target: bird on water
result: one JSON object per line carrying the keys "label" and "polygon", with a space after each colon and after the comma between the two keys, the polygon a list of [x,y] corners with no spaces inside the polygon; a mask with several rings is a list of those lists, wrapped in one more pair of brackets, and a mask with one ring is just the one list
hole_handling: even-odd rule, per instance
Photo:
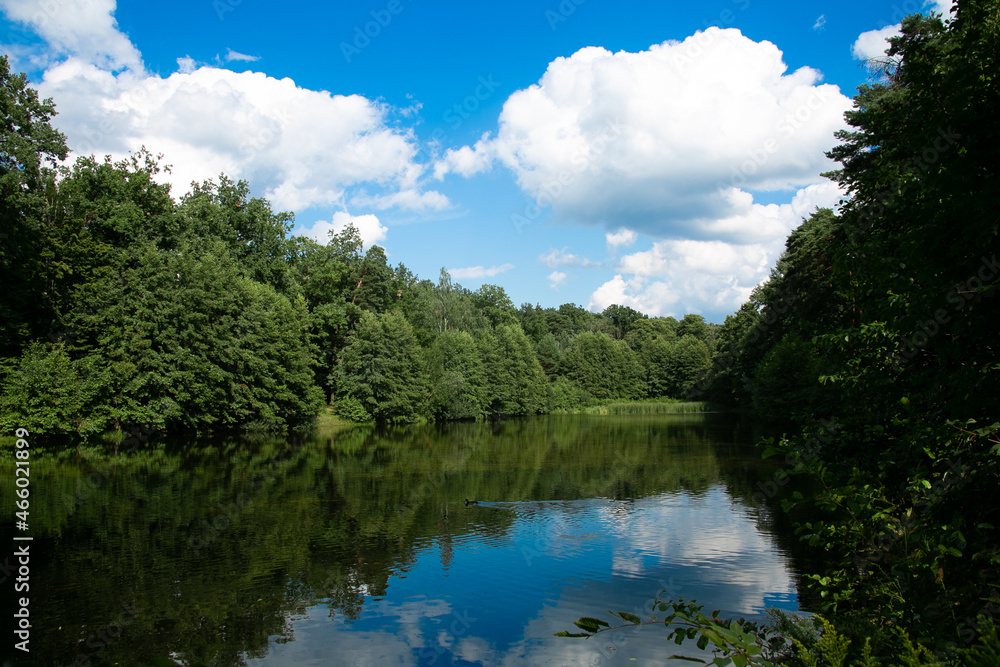
{"label": "bird on water", "polygon": [[464,501],[465,506],[472,505],[478,505],[480,501],[474,500],[469,500],[467,497]]}

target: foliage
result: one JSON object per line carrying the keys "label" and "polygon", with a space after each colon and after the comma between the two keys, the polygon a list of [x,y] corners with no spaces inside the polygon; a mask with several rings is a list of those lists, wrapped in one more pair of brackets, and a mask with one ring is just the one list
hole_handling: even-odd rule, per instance
{"label": "foliage", "polygon": [[631,348],[623,340],[615,340],[601,333],[583,332],[574,338],[564,354],[563,363],[568,375],[583,389],[597,399],[618,398],[632,399],[644,396],[645,390],[642,381],[642,371]]}
{"label": "foliage", "polygon": [[486,415],[492,417],[536,414],[545,410],[548,402],[546,388],[547,384],[544,372],[539,363],[530,342],[518,324],[502,325],[494,332],[482,331],[475,341],[483,363],[486,381],[485,392]]}
{"label": "foliage", "polygon": [[437,335],[427,352],[431,386],[431,400],[430,413],[436,419],[443,420],[480,418],[485,412],[487,392],[485,371],[475,342],[470,334],[462,331],[448,330]]}
{"label": "foliage", "polygon": [[49,124],[56,112],[51,99],[39,100],[37,92],[28,86],[25,74],[11,74],[7,55],[0,55],[0,217],[4,230],[0,237],[0,272],[3,288],[0,298],[0,357],[17,357],[24,345],[48,332],[47,321],[51,318],[53,303],[47,292],[44,276],[47,261],[46,204],[57,162],[66,158],[68,152],[64,136]]}
{"label": "foliage", "polygon": [[681,394],[705,367],[715,330],[699,316],[653,318],[621,304],[596,314],[572,303],[555,308],[515,307],[502,287],[488,284],[473,292],[454,282],[443,268],[437,282],[419,279],[402,265],[392,269],[381,246],[365,247],[353,225],[332,231],[324,242],[289,236],[294,217],[251,195],[250,185],[224,176],[196,184],[177,201],[162,180],[160,159],[145,148],[123,160],[82,156],[64,167],[57,164],[68,155],[63,137],[48,123],[56,112],[50,100],[40,102],[21,75],[11,75],[5,58],[0,65],[4,124],[0,131],[0,183],[4,220],[14,225],[2,240],[5,287],[0,338],[0,398],[8,408],[3,419],[33,423],[39,431],[90,436],[109,430],[280,430],[308,425],[326,401],[343,420],[387,422],[494,418],[554,411],[580,411],[593,399],[625,401]]}
{"label": "foliage", "polygon": [[[999,184],[986,147],[1000,135],[1000,119],[988,110],[1000,105],[1000,86],[993,75],[1000,50],[1000,2],[959,2],[953,19],[946,24],[936,17],[909,16],[888,53],[898,65],[885,79],[860,88],[839,146],[829,154],[842,165],[832,176],[850,193],[838,217],[819,212],[791,239],[780,269],[758,296],[760,304],[791,303],[738,361],[741,369],[752,369],[751,399],[775,406],[796,397],[803,416],[801,435],[783,440],[777,449],[796,472],[813,476],[819,493],[783,498],[785,506],[808,505],[818,515],[799,526],[800,537],[827,552],[828,567],[810,577],[832,624],[857,647],[869,636],[874,657],[920,655],[920,659],[950,660],[978,635],[977,616],[994,605],[1000,581],[999,509],[982,501],[982,490],[1000,485],[1000,417],[996,410],[998,312],[994,304],[1000,270],[993,255],[1000,231],[992,204]],[[821,386],[794,393],[796,364],[820,372]],[[836,433],[817,436],[813,417],[832,415]]]}
{"label": "foliage", "polygon": [[[819,616],[807,618],[773,609],[769,610],[770,622],[756,623],[742,619],[721,619],[717,610],[705,615],[702,605],[679,598],[662,598],[663,591],[652,601],[651,611],[642,617],[630,612],[607,612],[623,623],[613,626],[606,620],[584,616],[573,623],[581,632],[559,631],[555,637],[588,638],[601,633],[636,626],[663,625],[670,629],[664,638],[679,646],[693,639],[701,652],[711,648],[712,659],[673,654],[667,657],[708,665],[747,667],[775,667],[782,665],[793,667],[875,667],[883,663],[877,658],[870,636],[866,636],[859,649],[826,618]],[[983,632],[976,644],[955,651],[951,658],[941,659],[921,644],[912,640],[905,631],[896,630],[900,649],[891,655],[894,665],[909,667],[951,667],[994,664],[1000,644],[995,623],[983,619]],[[668,614],[660,620],[657,614]]]}
{"label": "foliage", "polygon": [[417,420],[422,411],[427,394],[425,372],[421,353],[410,325],[400,312],[394,310],[379,316],[366,310],[349,338],[338,367],[336,395],[339,399],[353,399],[378,422],[411,422]]}
{"label": "foliage", "polygon": [[[698,648],[703,651],[711,645],[714,658],[710,660],[672,654],[667,659],[680,659],[707,665],[735,665],[739,667],[773,667],[778,664],[769,659],[772,635],[767,627],[741,619],[720,619],[718,609],[706,615],[701,611],[703,606],[682,598],[665,599],[658,596],[653,600],[652,611],[667,614],[661,621],[655,614],[648,615],[646,620],[630,612],[607,612],[624,623],[612,627],[607,621],[591,617],[583,617],[573,623],[584,632],[574,633],[564,631],[554,634],[561,637],[589,637],[602,632],[633,626],[662,624],[670,629],[666,636],[666,641],[672,641],[679,646],[692,639]],[[781,639],[777,637],[776,642],[781,643]]]}

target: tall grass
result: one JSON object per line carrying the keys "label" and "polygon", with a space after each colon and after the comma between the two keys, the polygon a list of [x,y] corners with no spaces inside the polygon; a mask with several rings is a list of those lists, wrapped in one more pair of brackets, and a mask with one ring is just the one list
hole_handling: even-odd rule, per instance
{"label": "tall grass", "polygon": [[615,402],[591,406],[584,408],[584,414],[608,415],[659,414],[682,414],[712,412],[717,410],[718,406],[708,402],[697,401],[659,400],[654,399],[642,401],[627,401]]}

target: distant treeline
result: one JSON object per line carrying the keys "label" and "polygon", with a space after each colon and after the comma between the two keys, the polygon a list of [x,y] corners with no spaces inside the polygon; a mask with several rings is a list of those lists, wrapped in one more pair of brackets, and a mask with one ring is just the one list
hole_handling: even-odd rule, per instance
{"label": "distant treeline", "polygon": [[68,155],[65,139],[49,122],[56,112],[50,100],[40,101],[21,75],[11,75],[5,58],[0,59],[0,93],[6,115],[0,134],[0,188],[4,233],[0,241],[4,287],[0,318],[0,429],[23,427],[34,433],[88,435],[136,428],[165,431],[276,430],[309,426],[325,403],[347,420],[386,422],[491,418],[581,409],[599,400],[684,397],[711,366],[716,331],[699,316],[650,318],[630,308],[614,305],[597,315],[570,303],[555,309],[513,304],[501,286],[485,285],[474,292],[457,285],[443,269],[437,282],[421,280],[404,266],[389,267],[382,247],[364,248],[357,230],[348,226],[324,244],[291,233],[292,215],[273,211],[267,200],[250,197],[247,184],[226,178],[197,184],[177,202],[166,185],[157,183],[158,159],[145,150],[120,163],[80,156],[70,168],[56,165]]}

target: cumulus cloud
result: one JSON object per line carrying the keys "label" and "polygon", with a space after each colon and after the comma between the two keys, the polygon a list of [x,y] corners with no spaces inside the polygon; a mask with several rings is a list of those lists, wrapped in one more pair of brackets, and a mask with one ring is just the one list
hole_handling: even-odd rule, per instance
{"label": "cumulus cloud", "polygon": [[501,265],[488,267],[479,266],[449,269],[448,272],[452,278],[459,279],[478,279],[488,277],[492,277],[508,271],[514,268],[514,265],[510,263],[505,263]]}
{"label": "cumulus cloud", "polygon": [[745,207],[730,224],[742,228],[772,228],[773,232],[755,241],[735,244],[718,240],[670,239],[656,242],[650,249],[622,256],[616,268],[617,274],[594,291],[587,307],[598,312],[613,304],[627,305],[647,314],[680,316],[689,312],[726,313],[734,311],[748,298],[754,287],[764,280],[783,250],[786,235],[817,207],[836,207],[842,195],[835,183],[812,185],[799,191],[791,203],[782,205],[762,205],[745,202]]}
{"label": "cumulus cloud", "polygon": [[120,32],[114,14],[116,7],[116,0],[89,0],[85,2],[39,2],[35,0],[0,0],[0,7],[10,20],[24,24],[49,44],[48,53],[35,59],[44,66],[50,59],[72,55],[106,70],[119,71],[127,69],[141,71],[143,67],[141,55],[125,34]]}
{"label": "cumulus cloud", "polygon": [[500,162],[514,173],[521,188],[566,222],[612,225],[626,217],[632,229],[663,238],[720,238],[720,229],[706,227],[705,221],[736,216],[740,202],[719,194],[735,187],[744,192],[801,188],[821,181],[820,173],[833,167],[823,153],[837,143],[832,133],[844,127],[843,114],[852,103],[836,86],[821,83],[821,73],[806,67],[788,73],[779,48],[768,42],[755,42],[733,29],[710,28],[679,42],[664,42],[639,53],[617,52],[591,46],[551,62],[540,82],[511,95],[503,106],[496,136],[448,153],[435,167],[435,175],[476,173],[491,160]]}
{"label": "cumulus cloud", "polygon": [[884,58],[889,47],[888,39],[900,35],[900,23],[879,29],[865,32],[860,35],[852,46],[852,53],[855,58],[861,60]]}
{"label": "cumulus cloud", "polygon": [[566,282],[568,275],[564,272],[558,271],[554,271],[547,276],[551,290],[552,289],[556,290]]}
{"label": "cumulus cloud", "polygon": [[145,145],[156,148],[173,167],[171,180],[182,193],[190,183],[226,173],[264,188],[264,194],[278,209],[299,210],[314,206],[343,205],[349,188],[371,183],[386,190],[386,195],[372,195],[380,210],[394,206],[423,210],[447,207],[444,194],[420,192],[414,184],[424,168],[414,161],[418,149],[411,131],[389,127],[390,108],[358,95],[337,95],[300,88],[290,79],[276,79],[257,72],[238,72],[206,66],[197,67],[190,58],[179,60],[179,71],[169,76],[115,74],[73,57],[47,70],[39,87],[42,96],[52,96],[58,103],[60,126],[75,153],[122,156]]}
{"label": "cumulus cloud", "polygon": [[316,221],[310,228],[305,230],[303,235],[313,239],[319,243],[325,245],[330,241],[331,235],[340,233],[349,225],[353,225],[357,230],[364,246],[369,247],[383,242],[387,236],[388,228],[381,224],[376,215],[372,214],[353,216],[344,211],[338,211],[333,214],[331,221]]}
{"label": "cumulus cloud", "polygon": [[[58,106],[59,126],[74,154],[110,155],[117,160],[145,146],[163,155],[173,172],[161,174],[173,184],[175,195],[184,193],[191,183],[224,174],[253,183],[278,209],[301,210],[316,206],[345,207],[351,197],[360,196],[380,211],[392,207],[420,211],[437,211],[451,206],[444,194],[420,188],[426,167],[418,161],[418,142],[412,130],[397,126],[394,108],[358,95],[339,95],[300,88],[290,79],[277,79],[258,72],[236,72],[199,63],[188,55],[177,59],[178,71],[166,77],[144,71],[139,51],[117,27],[114,0],[40,3],[30,0],[0,0],[0,7],[12,21],[21,22],[48,43],[33,61],[45,70],[37,87],[42,97],[52,97]],[[227,49],[224,61],[253,62],[257,57]]]}
{"label": "cumulus cloud", "polygon": [[637,232],[624,228],[622,228],[616,232],[609,232],[605,234],[606,241],[609,248],[613,250],[622,247],[627,247],[633,245],[636,241],[638,237]]}
{"label": "cumulus cloud", "polygon": [[434,165],[434,175],[439,181],[448,173],[456,173],[464,177],[470,177],[478,173],[488,170],[491,166],[494,159],[493,146],[487,133],[472,147],[464,146],[458,149],[448,149],[444,157]]}
{"label": "cumulus cloud", "polygon": [[550,268],[567,267],[592,268],[601,268],[603,263],[588,259],[569,252],[568,247],[564,247],[560,249],[553,248],[539,255],[539,261]]}

